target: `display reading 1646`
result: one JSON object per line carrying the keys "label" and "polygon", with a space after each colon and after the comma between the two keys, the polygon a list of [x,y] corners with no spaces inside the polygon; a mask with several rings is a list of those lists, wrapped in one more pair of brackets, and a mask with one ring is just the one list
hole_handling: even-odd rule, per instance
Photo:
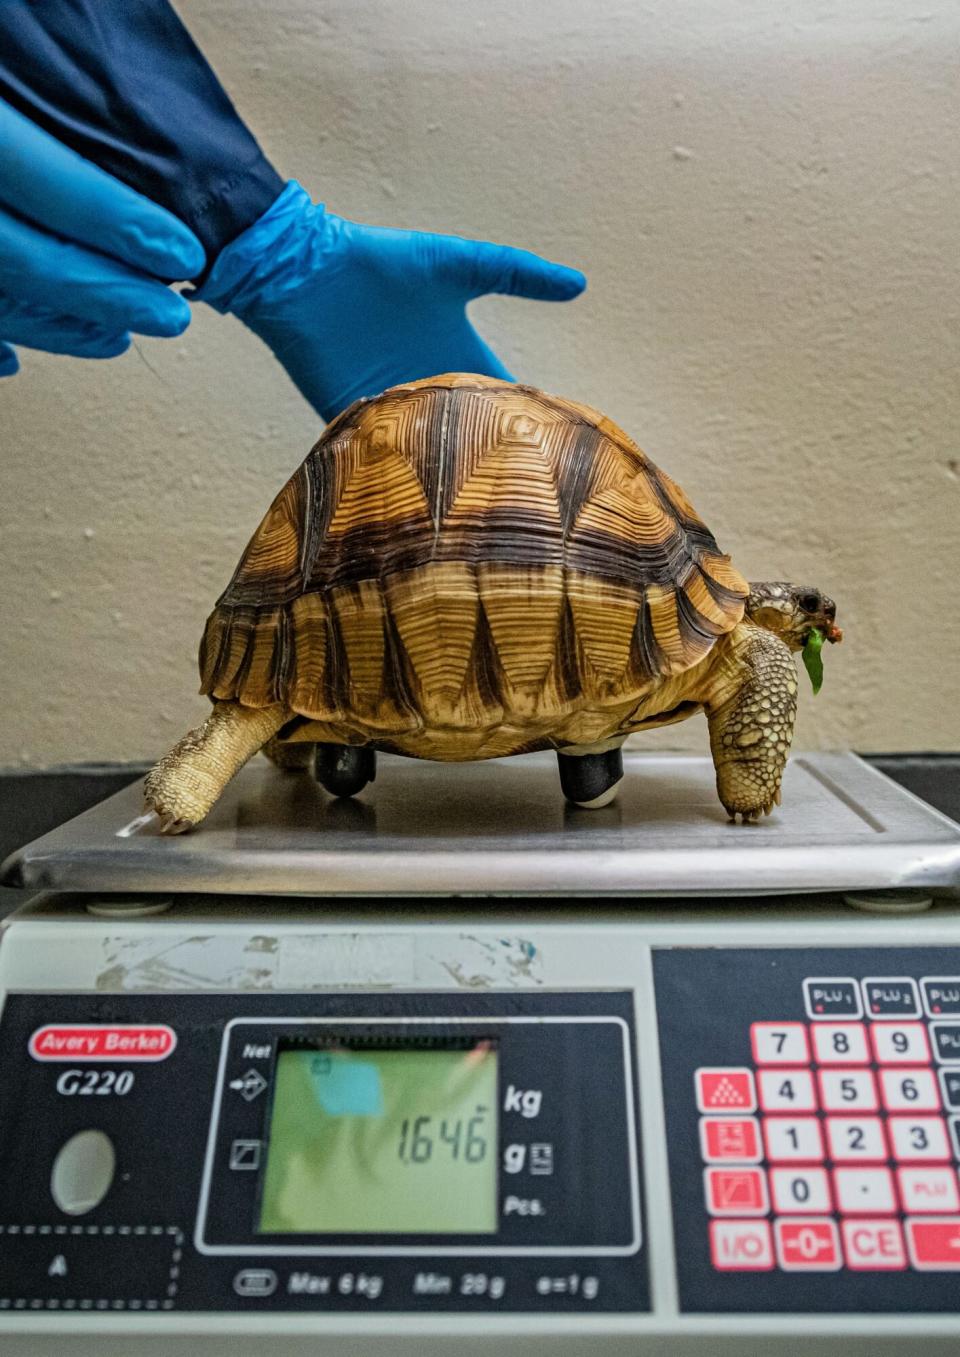
{"label": "display reading 1646", "polygon": [[428,1163],[435,1155],[446,1154],[450,1159],[478,1163],[486,1158],[488,1150],[488,1107],[477,1105],[473,1116],[468,1118],[440,1119],[427,1115],[404,1119],[401,1124],[397,1153],[401,1163]]}

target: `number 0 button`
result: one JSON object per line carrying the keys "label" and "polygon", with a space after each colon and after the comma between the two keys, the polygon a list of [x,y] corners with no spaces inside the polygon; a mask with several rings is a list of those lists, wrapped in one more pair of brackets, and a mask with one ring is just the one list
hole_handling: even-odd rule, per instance
{"label": "number 0 button", "polygon": [[809,1213],[822,1214],[832,1209],[830,1189],[826,1170],[819,1168],[771,1168],[770,1173],[770,1182],[775,1210],[781,1213]]}

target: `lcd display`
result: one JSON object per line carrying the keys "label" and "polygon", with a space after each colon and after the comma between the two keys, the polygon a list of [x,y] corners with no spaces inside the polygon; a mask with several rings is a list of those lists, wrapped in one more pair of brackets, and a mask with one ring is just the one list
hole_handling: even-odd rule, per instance
{"label": "lcd display", "polygon": [[285,1049],[278,1056],[259,1224],[259,1232],[322,1233],[493,1233],[497,1227],[497,1052],[488,1041],[464,1047]]}

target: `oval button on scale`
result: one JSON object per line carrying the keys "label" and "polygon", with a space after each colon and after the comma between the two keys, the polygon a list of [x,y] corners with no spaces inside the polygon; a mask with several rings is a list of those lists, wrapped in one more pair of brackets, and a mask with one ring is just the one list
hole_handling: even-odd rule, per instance
{"label": "oval button on scale", "polygon": [[113,1181],[116,1164],[116,1155],[111,1139],[103,1132],[93,1128],[76,1133],[61,1148],[55,1158],[51,1173],[50,1187],[53,1198],[59,1209],[69,1215],[78,1216],[93,1210],[104,1199]]}

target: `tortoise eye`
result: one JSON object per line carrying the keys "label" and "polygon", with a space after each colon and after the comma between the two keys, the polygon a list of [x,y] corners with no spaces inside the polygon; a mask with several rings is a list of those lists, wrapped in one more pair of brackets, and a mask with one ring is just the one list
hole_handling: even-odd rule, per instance
{"label": "tortoise eye", "polygon": [[815,613],[819,610],[821,602],[820,597],[817,593],[808,592],[801,595],[798,600],[799,607],[805,612]]}

